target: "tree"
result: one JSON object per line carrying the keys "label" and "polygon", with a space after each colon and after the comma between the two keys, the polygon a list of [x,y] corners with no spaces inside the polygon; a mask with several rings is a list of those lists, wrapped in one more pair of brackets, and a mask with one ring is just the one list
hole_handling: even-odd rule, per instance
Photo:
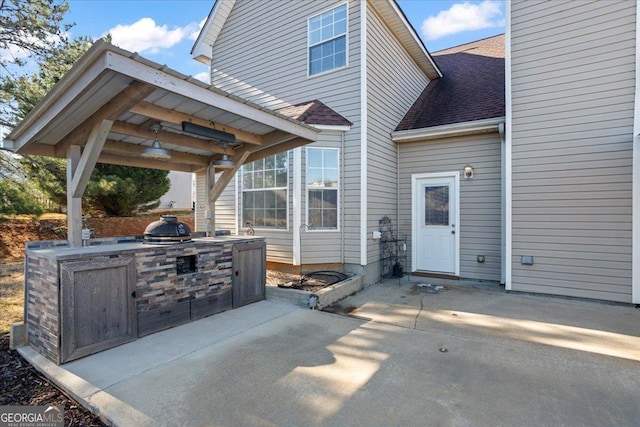
{"label": "tree", "polygon": [[148,211],[159,206],[159,198],[169,190],[170,184],[167,171],[105,164],[97,164],[87,188],[85,197],[89,205],[102,211],[109,216],[129,216],[134,213]]}
{"label": "tree", "polygon": [[[67,40],[40,54],[40,60],[37,73],[16,76],[10,75],[0,80],[0,91],[10,98],[11,107],[7,107],[12,119],[18,121],[23,119],[84,53],[92,45],[92,40],[87,37],[80,37],[73,40]],[[40,156],[25,155],[19,159],[26,177],[34,182],[37,187],[54,203],[60,205],[66,205],[66,161],[63,159]]]}
{"label": "tree", "polygon": [[[37,60],[37,72],[31,74],[14,72],[24,66],[25,61],[19,58],[3,61],[0,65],[7,70],[13,66],[12,72],[0,76],[0,97],[3,102],[0,113],[3,117],[1,123],[11,126],[24,118],[64,75],[93,43],[87,36],[69,40],[58,26],[68,8],[66,1],[57,3],[53,0],[0,0],[0,13],[3,20],[0,26],[0,46],[15,46],[29,51]],[[103,165],[96,168],[86,192],[85,202],[90,209],[103,211],[109,215],[126,215],[150,209],[159,205],[157,201],[169,188],[168,172],[155,170],[120,166],[109,169]],[[66,161],[62,159],[28,155],[19,160],[24,175],[54,202],[60,205],[66,205]],[[13,26],[35,32],[28,38],[27,30],[15,32],[13,41],[7,29]],[[35,42],[30,44],[23,42],[24,37]],[[43,42],[51,39],[55,41],[50,46]],[[139,189],[140,183],[149,187]]]}
{"label": "tree", "polygon": [[[67,42],[66,33],[74,24],[61,24],[69,7],[66,0],[0,0],[0,69],[4,80],[14,78],[29,61],[39,62],[49,54],[51,49]],[[16,107],[11,103],[13,95],[0,88],[0,98],[4,101],[0,115],[0,125],[12,127],[15,123],[12,109]]]}

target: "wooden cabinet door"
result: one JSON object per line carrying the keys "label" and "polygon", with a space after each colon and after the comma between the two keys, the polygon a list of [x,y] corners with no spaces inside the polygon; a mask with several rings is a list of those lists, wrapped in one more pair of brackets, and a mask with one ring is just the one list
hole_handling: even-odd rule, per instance
{"label": "wooden cabinet door", "polygon": [[266,267],[266,244],[263,240],[254,242],[236,243],[233,248],[233,256],[232,260],[233,268],[232,302],[233,308],[239,307],[261,300],[265,299]]}
{"label": "wooden cabinet door", "polygon": [[130,256],[113,258],[105,257],[95,258],[88,260],[61,263],[61,308],[61,363],[69,361],[125,343],[136,338],[136,311],[134,294],[136,277],[135,258]]}

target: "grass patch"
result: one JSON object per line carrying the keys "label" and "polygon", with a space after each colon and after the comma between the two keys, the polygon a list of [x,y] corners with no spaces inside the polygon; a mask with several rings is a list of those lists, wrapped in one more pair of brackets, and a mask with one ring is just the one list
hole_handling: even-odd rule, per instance
{"label": "grass patch", "polygon": [[0,336],[9,332],[12,324],[23,320],[24,283],[24,274],[20,271],[0,271]]}

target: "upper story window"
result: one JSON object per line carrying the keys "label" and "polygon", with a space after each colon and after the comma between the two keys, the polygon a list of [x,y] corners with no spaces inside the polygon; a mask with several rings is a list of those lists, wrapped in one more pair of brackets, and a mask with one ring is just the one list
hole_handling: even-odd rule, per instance
{"label": "upper story window", "polygon": [[244,165],[242,169],[242,224],[250,223],[254,227],[258,228],[287,229],[288,201],[287,192],[288,188],[288,153],[284,152]]}
{"label": "upper story window", "polygon": [[308,196],[307,217],[307,223],[310,229],[315,230],[338,230],[338,224],[339,156],[339,149],[329,148],[313,148],[309,147],[307,150],[307,192]]}
{"label": "upper story window", "polygon": [[341,67],[347,66],[347,4],[344,4],[318,15],[309,18],[308,23],[308,31],[309,61],[308,70],[309,75],[313,75]]}

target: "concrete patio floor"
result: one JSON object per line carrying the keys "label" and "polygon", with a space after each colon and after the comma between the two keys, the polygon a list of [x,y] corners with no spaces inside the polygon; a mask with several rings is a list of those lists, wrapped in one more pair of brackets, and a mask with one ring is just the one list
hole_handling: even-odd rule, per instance
{"label": "concrete patio floor", "polygon": [[114,426],[527,426],[539,425],[592,426],[636,426],[640,417],[640,311],[631,305],[619,305],[522,294],[508,294],[497,285],[472,282],[445,282],[415,277],[384,281],[342,301],[334,309],[347,315],[315,311],[267,300],[154,334],[124,345],[56,367],[28,348],[18,350],[31,362]]}

